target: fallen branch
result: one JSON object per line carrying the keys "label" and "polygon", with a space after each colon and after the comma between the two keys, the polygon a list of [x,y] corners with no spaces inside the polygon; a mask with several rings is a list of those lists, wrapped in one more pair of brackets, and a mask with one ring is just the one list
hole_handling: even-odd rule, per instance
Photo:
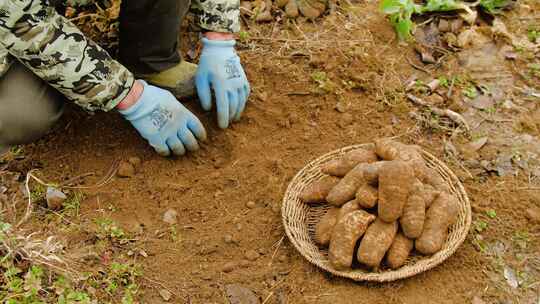
{"label": "fallen branch", "polygon": [[436,115],[443,116],[447,117],[455,123],[459,125],[464,127],[468,134],[470,132],[470,128],[463,116],[458,113],[448,109],[442,109],[435,106],[431,105],[425,101],[411,94],[406,94],[407,98],[412,102],[417,105],[422,106],[427,108]]}

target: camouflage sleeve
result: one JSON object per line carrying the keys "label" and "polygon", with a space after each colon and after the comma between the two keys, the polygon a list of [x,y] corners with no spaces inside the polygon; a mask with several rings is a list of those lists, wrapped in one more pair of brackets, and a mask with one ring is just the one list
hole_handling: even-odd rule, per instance
{"label": "camouflage sleeve", "polygon": [[2,77],[8,70],[12,63],[13,59],[9,54],[9,53],[6,49],[1,46],[0,47],[0,77]]}
{"label": "camouflage sleeve", "polygon": [[206,30],[217,32],[229,32],[234,33],[240,31],[240,9],[239,11],[240,4],[240,0],[192,0],[191,11],[194,14],[197,25]]}
{"label": "camouflage sleeve", "polygon": [[77,104],[90,111],[99,110],[109,110],[115,107],[127,94],[133,84],[134,77],[126,68],[111,58],[109,54],[92,41],[88,39],[69,21],[57,13],[47,0],[0,0],[0,45],[37,75]]}

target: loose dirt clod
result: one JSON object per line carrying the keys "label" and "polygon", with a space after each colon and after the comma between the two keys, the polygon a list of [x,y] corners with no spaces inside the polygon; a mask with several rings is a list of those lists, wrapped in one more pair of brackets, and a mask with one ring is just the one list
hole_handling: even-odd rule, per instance
{"label": "loose dirt clod", "polygon": [[254,261],[258,259],[260,255],[257,251],[253,250],[249,250],[245,252],[245,258],[250,261]]}
{"label": "loose dirt clod", "polygon": [[135,174],[135,167],[129,162],[122,161],[118,167],[117,176],[122,177],[133,177]]}
{"label": "loose dirt clod", "polygon": [[178,214],[176,210],[172,209],[170,209],[166,211],[163,216],[163,220],[164,222],[169,224],[172,225],[176,224],[178,222],[177,218]]}
{"label": "loose dirt clod", "polygon": [[164,289],[161,289],[159,292],[160,295],[164,301],[168,301],[170,300],[172,296],[171,292],[168,291]]}
{"label": "loose dirt clod", "polygon": [[257,296],[249,289],[241,285],[237,284],[230,284],[225,286],[225,291],[230,304],[259,304],[260,302]]}
{"label": "loose dirt clod", "polygon": [[223,266],[222,271],[226,273],[232,272],[234,270],[238,267],[238,264],[236,262],[230,261]]}
{"label": "loose dirt clod", "polygon": [[531,222],[540,224],[540,208],[536,207],[531,207],[527,209],[526,210],[525,215]]}
{"label": "loose dirt clod", "polygon": [[256,207],[256,205],[254,201],[249,201],[246,203],[246,207],[250,209],[252,209]]}

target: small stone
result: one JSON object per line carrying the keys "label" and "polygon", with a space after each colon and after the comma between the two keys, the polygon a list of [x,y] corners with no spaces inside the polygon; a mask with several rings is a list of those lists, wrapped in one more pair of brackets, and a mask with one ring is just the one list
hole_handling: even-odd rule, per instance
{"label": "small stone", "polygon": [[60,190],[53,187],[48,187],[47,190],[46,195],[47,207],[52,210],[59,210],[63,207],[63,203],[67,198],[67,196],[61,191]]}
{"label": "small stone", "polygon": [[244,226],[240,223],[237,223],[236,226],[237,231],[241,231],[243,227]]}
{"label": "small stone", "polygon": [[135,174],[135,170],[134,166],[130,163],[128,162],[122,161],[118,167],[117,176],[122,177],[133,177]]}
{"label": "small stone", "polygon": [[230,304],[259,304],[260,302],[257,296],[249,289],[241,285],[237,284],[230,284],[225,286],[226,294]]}
{"label": "small stone", "polygon": [[232,271],[238,267],[238,264],[232,261],[230,261],[225,264],[222,269],[223,272],[228,273]]}
{"label": "small stone", "polygon": [[201,246],[202,244],[202,240],[198,239],[195,243],[196,246]]}
{"label": "small stone", "polygon": [[141,255],[141,256],[146,258],[147,256],[148,258],[148,255],[146,251],[142,250],[139,251],[139,255]]}
{"label": "small stone", "polygon": [[171,292],[168,291],[164,289],[161,289],[159,292],[160,295],[164,301],[168,301],[170,300],[172,296]]}
{"label": "small stone", "polygon": [[176,210],[172,209],[170,209],[166,211],[163,216],[163,220],[164,222],[169,224],[172,225],[176,224],[178,222],[177,218],[178,214]]}
{"label": "small stone", "polygon": [[299,13],[299,11],[298,6],[296,1],[291,0],[290,2],[289,0],[285,7],[285,12],[288,18],[294,18],[298,17]]}
{"label": "small stone", "polygon": [[540,208],[536,207],[531,207],[527,209],[526,208],[525,214],[526,218],[531,222],[540,224]]}
{"label": "small stone", "polygon": [[349,107],[347,103],[343,101],[339,101],[338,103],[337,101],[335,108],[338,112],[343,113],[347,112],[348,108]]}
{"label": "small stone", "polygon": [[134,166],[134,167],[138,167],[142,162],[140,158],[138,157],[130,157],[128,160],[128,162]]}
{"label": "small stone", "polygon": [[224,242],[228,244],[233,243],[233,239],[232,235],[228,234],[224,235]]}
{"label": "small stone", "polygon": [[250,209],[252,209],[256,207],[256,205],[254,201],[249,201],[246,203],[246,207]]}
{"label": "small stone", "polygon": [[258,259],[260,255],[257,251],[253,250],[249,250],[245,252],[245,258],[250,261],[254,261]]}

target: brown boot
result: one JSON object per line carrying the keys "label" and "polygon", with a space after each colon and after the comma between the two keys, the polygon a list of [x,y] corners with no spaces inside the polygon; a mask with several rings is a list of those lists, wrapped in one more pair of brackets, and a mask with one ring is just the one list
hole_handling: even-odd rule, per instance
{"label": "brown boot", "polygon": [[140,77],[149,83],[160,87],[169,91],[177,98],[182,98],[194,96],[196,91],[195,87],[194,78],[197,69],[197,65],[186,61],[181,61],[179,64],[171,68],[158,73],[152,74],[140,75]]}

